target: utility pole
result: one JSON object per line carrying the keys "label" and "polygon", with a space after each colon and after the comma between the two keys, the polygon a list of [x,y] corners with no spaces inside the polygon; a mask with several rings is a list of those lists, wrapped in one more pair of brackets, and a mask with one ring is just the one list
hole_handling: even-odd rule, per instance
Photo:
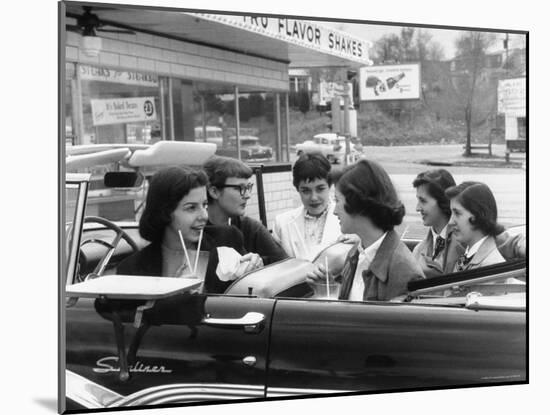
{"label": "utility pole", "polygon": [[504,42],[505,54],[505,63],[506,79],[508,76],[508,66],[509,68],[508,56],[509,46],[508,48],[509,42],[509,35],[507,32],[506,35]]}
{"label": "utility pole", "polygon": [[346,81],[344,84],[344,94],[343,98],[344,106],[344,123],[343,130],[345,138],[345,165],[349,164],[350,152],[351,152],[350,145],[350,116],[349,112],[350,100],[348,93],[349,93],[349,86]]}

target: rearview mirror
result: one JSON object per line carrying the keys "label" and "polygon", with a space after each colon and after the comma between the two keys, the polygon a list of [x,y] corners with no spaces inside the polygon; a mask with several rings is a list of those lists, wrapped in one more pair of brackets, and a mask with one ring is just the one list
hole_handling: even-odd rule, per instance
{"label": "rearview mirror", "polygon": [[104,183],[105,187],[110,188],[125,188],[140,187],[144,181],[144,177],[141,173],[135,172],[122,172],[109,172],[105,173],[104,178]]}

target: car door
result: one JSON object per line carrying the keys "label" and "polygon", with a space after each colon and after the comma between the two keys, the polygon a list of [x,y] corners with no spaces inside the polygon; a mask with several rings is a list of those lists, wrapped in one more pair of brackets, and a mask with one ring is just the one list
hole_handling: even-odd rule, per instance
{"label": "car door", "polygon": [[525,311],[472,310],[461,307],[399,303],[335,301],[282,299],[277,302],[273,317],[267,388],[267,397],[285,396],[342,391],[368,391],[397,390],[506,382],[526,382],[526,352]]}
{"label": "car door", "polygon": [[[136,310],[143,302],[132,300],[110,300],[106,298],[67,298],[61,306],[61,339],[60,366],[64,368],[65,384],[61,390],[66,398],[66,409],[98,409],[111,407],[235,399],[264,398],[270,327],[274,300],[232,296],[195,294],[185,293],[156,301],[152,307],[143,310],[142,325],[136,324]],[[89,239],[83,229],[89,174],[73,175],[66,178],[66,247],[64,260],[66,272],[61,282],[66,288],[78,282],[79,268],[85,267],[81,241]],[[129,379],[120,369],[119,356],[128,362]],[[62,299],[69,290],[61,291]]]}
{"label": "car door", "polygon": [[[75,305],[66,309],[66,358],[68,374],[67,383],[68,408],[91,408],[157,404],[164,403],[256,398],[264,398],[270,323],[274,300],[224,296],[210,296],[194,294],[177,298],[177,312],[166,316],[156,312],[149,318],[150,324],[139,343],[136,358],[129,366],[130,379],[121,381],[117,355],[117,345],[112,322],[97,312],[97,301],[81,298]],[[136,336],[137,329],[133,328],[131,315],[124,320],[124,340],[127,351]],[[250,311],[256,319],[252,324],[242,320]],[[91,395],[84,392],[91,391]]]}

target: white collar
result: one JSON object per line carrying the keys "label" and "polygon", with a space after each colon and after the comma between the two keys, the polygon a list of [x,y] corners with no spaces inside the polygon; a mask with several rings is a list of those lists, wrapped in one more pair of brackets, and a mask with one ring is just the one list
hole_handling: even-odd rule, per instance
{"label": "white collar", "polygon": [[322,213],[317,216],[310,215],[305,207],[305,206],[302,205],[302,214],[304,218],[319,219],[326,215],[329,211],[331,206],[331,203],[330,200],[325,209]]}
{"label": "white collar", "polygon": [[368,259],[370,262],[373,259],[382,243],[382,242],[387,234],[387,232],[385,232],[381,237],[376,240],[376,241],[366,248],[363,248],[361,243],[358,247],[359,251],[359,261],[364,261],[362,260]]}
{"label": "white collar", "polygon": [[489,236],[485,236],[475,243],[473,246],[469,247],[466,248],[465,253],[464,255],[468,258],[470,258],[475,255],[483,243],[488,237]]}
{"label": "white collar", "polygon": [[441,238],[446,239],[447,237],[448,228],[448,224],[446,224],[439,234],[437,233],[433,227],[430,227],[431,233],[432,233],[433,241],[435,242],[438,236],[443,237]]}

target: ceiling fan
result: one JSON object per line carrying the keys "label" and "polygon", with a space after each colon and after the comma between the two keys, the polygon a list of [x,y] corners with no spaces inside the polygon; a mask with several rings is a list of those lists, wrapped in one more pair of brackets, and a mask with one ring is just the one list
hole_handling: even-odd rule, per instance
{"label": "ceiling fan", "polygon": [[97,15],[92,13],[90,6],[83,6],[84,14],[80,15],[76,15],[68,12],[67,16],[72,17],[77,19],[77,25],[66,25],[66,29],[80,34],[83,36],[97,36],[97,32],[121,33],[128,34],[135,34],[135,32],[130,30],[117,28],[118,29],[105,29],[104,26],[114,26],[106,21],[101,20]]}

